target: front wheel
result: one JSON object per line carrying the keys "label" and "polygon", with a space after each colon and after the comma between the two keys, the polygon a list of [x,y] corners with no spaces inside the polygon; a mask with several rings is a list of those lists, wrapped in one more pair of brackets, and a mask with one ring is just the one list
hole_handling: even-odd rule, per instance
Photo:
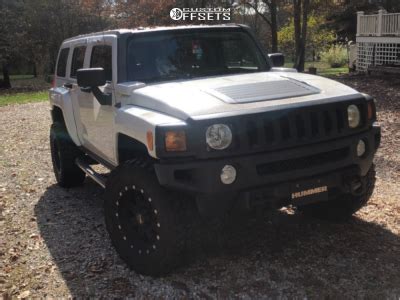
{"label": "front wheel", "polygon": [[362,182],[365,187],[361,195],[357,196],[349,194],[343,194],[336,197],[325,202],[317,203],[298,207],[297,210],[298,210],[307,216],[314,217],[327,220],[338,221],[349,219],[349,218],[366,204],[371,196],[373,192],[375,183],[375,177],[376,173],[375,170],[374,165],[372,165],[366,176],[362,178]]}
{"label": "front wheel", "polygon": [[180,217],[182,209],[178,207],[179,200],[170,192],[160,186],[153,170],[152,165],[141,160],[133,160],[125,163],[112,172],[106,186],[105,209],[105,221],[112,243],[123,260],[133,269],[139,273],[147,275],[158,276],[169,272],[178,265],[184,242],[183,231],[184,226]]}

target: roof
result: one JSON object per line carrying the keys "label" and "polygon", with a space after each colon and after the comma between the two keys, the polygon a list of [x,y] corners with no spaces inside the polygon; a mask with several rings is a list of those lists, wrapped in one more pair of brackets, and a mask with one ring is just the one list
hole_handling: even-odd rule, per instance
{"label": "roof", "polygon": [[132,29],[116,29],[110,30],[75,36],[64,40],[64,43],[72,41],[79,39],[98,36],[103,35],[114,35],[112,34],[118,35],[128,33],[148,32],[159,31],[178,30],[187,29],[212,28],[236,28],[244,26],[244,25],[233,23],[228,24],[210,25],[196,25],[174,26],[170,26],[148,27],[140,27]]}

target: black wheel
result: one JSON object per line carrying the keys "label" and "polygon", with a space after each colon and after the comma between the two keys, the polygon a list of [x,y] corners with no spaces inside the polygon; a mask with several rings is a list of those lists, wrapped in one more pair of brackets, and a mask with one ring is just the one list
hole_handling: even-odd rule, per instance
{"label": "black wheel", "polygon": [[363,207],[367,203],[373,192],[375,183],[375,170],[374,165],[372,165],[366,176],[362,179],[362,183],[365,187],[363,193],[360,195],[356,196],[349,194],[343,194],[336,197],[328,201],[299,207],[297,209],[301,212],[307,216],[314,217],[327,220],[337,221],[341,221],[349,219],[353,214]]}
{"label": "black wheel", "polygon": [[111,173],[106,186],[105,206],[104,206],[106,226],[113,244],[121,258],[133,269],[139,273],[147,275],[157,276],[166,274],[178,265],[184,246],[184,230],[180,215],[182,211],[179,207],[179,201],[174,194],[162,188],[159,184],[151,164],[141,160],[133,160],[125,163]]}
{"label": "black wheel", "polygon": [[63,124],[57,123],[51,124],[50,135],[50,145],[53,168],[57,182],[61,186],[67,188],[80,185],[84,182],[85,174],[75,163],[75,159],[83,154],[81,152],[73,142]]}

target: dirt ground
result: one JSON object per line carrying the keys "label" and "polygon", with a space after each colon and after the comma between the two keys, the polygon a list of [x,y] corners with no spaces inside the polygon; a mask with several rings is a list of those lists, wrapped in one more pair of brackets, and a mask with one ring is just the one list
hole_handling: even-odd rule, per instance
{"label": "dirt ground", "polygon": [[263,218],[252,219],[227,231],[222,242],[209,243],[207,250],[194,254],[192,263],[163,278],[153,278],[139,275],[127,268],[112,248],[104,226],[101,189],[88,179],[83,187],[66,190],[59,188],[55,183],[49,155],[48,136],[50,120],[48,102],[0,108],[0,298],[15,297],[98,297],[111,298],[124,296],[146,298],[294,298],[385,298],[398,299],[400,295],[400,119],[400,78],[357,77],[344,77],[339,80],[376,97],[379,118],[383,128],[382,146],[377,155],[377,185],[372,199],[351,221],[340,224],[307,219],[289,209],[271,213]]}

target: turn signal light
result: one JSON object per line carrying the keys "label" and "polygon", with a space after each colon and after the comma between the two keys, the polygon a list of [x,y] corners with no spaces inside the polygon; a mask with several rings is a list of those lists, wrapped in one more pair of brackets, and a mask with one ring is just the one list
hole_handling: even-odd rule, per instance
{"label": "turn signal light", "polygon": [[368,112],[367,110],[368,116],[367,114],[368,120],[372,120],[375,116],[376,112],[375,110],[376,110],[374,101],[369,101],[368,104]]}
{"label": "turn signal light", "polygon": [[146,135],[147,141],[147,145],[149,150],[152,151],[154,150],[154,140],[152,131],[148,130]]}
{"label": "turn signal light", "polygon": [[172,151],[170,152],[179,151],[185,151],[187,150],[186,141],[186,136],[185,131],[181,130],[179,131],[167,131],[165,134],[165,147],[166,151]]}

